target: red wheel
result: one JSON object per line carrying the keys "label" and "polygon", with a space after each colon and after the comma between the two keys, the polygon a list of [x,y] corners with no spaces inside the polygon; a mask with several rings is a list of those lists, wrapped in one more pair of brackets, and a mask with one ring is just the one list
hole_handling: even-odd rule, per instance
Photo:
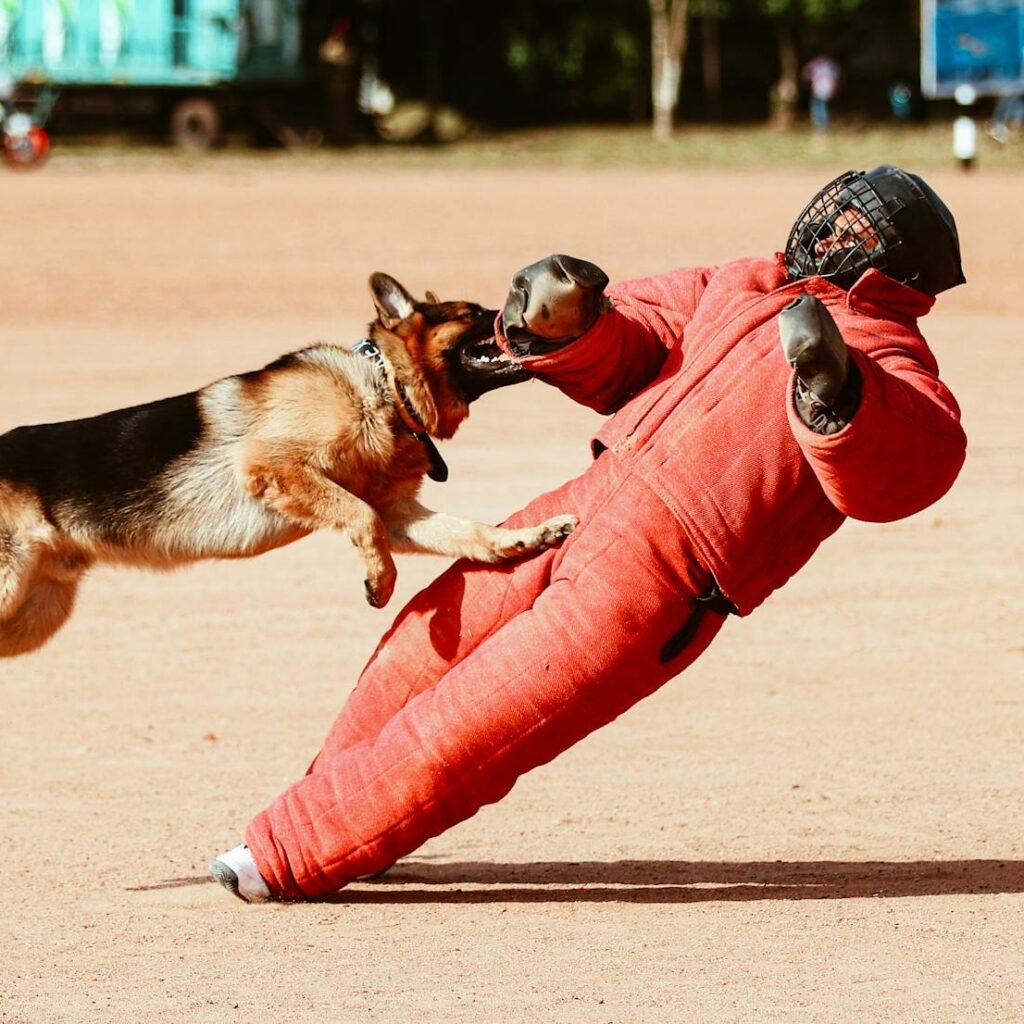
{"label": "red wheel", "polygon": [[27,168],[37,166],[44,162],[50,152],[50,138],[45,129],[37,125],[31,125],[25,132],[3,134],[3,155],[9,165],[16,168]]}

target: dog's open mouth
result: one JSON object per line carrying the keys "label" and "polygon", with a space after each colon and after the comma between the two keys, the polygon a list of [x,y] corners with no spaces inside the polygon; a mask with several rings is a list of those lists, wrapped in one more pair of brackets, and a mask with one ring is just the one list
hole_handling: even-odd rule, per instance
{"label": "dog's open mouth", "polygon": [[525,376],[525,372],[517,362],[500,349],[493,335],[484,338],[469,342],[462,347],[460,354],[462,362],[466,367],[471,369],[502,373],[512,371],[521,373]]}
{"label": "dog's open mouth", "polygon": [[488,391],[529,379],[527,371],[499,347],[493,335],[489,334],[484,337],[467,340],[460,345],[458,351],[458,374],[463,390],[471,400]]}

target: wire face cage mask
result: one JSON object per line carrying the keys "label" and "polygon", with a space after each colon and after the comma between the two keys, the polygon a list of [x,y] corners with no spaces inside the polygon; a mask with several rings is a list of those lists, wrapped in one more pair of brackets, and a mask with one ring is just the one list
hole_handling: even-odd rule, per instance
{"label": "wire face cage mask", "polygon": [[[791,280],[820,275],[847,289],[870,267],[886,271],[886,253],[902,243],[887,214],[885,201],[860,172],[848,171],[823,187],[805,208],[791,230],[785,250],[785,261]],[[842,233],[842,219],[851,212],[862,218],[862,229],[854,235]]]}
{"label": "wire face cage mask", "polygon": [[848,290],[865,271],[872,267],[901,282],[932,295],[963,282],[958,237],[952,215],[939,198],[921,179],[894,167],[882,166],[868,172],[848,171],[826,184],[804,209],[790,232],[784,256],[791,281],[819,275]]}

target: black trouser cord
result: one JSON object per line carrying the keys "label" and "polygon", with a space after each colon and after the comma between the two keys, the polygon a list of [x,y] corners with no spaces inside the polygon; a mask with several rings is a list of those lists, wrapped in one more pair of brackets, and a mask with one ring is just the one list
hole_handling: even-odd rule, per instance
{"label": "black trouser cord", "polygon": [[712,582],[710,589],[696,599],[694,609],[681,628],[668,639],[661,649],[660,662],[665,664],[677,657],[691,642],[705,615],[709,612],[723,616],[738,614],[736,607],[725,596],[716,583]]}

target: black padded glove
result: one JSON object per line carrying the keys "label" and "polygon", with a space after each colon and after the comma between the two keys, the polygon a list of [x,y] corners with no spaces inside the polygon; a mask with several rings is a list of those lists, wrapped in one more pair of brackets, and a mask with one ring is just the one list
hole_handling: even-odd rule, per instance
{"label": "black padded glove", "polygon": [[518,271],[514,276],[501,314],[502,330],[514,354],[520,356],[538,355],[558,348],[574,340],[587,331],[602,313],[611,308],[611,303],[603,293],[610,280],[603,270],[591,262],[557,254],[547,257]]}
{"label": "black padded glove", "polygon": [[834,434],[847,425],[859,406],[861,394],[860,374],[850,357],[845,341],[824,304],[811,295],[802,294],[779,313],[780,337],[785,358],[797,373],[793,401],[802,421],[819,434]]}

